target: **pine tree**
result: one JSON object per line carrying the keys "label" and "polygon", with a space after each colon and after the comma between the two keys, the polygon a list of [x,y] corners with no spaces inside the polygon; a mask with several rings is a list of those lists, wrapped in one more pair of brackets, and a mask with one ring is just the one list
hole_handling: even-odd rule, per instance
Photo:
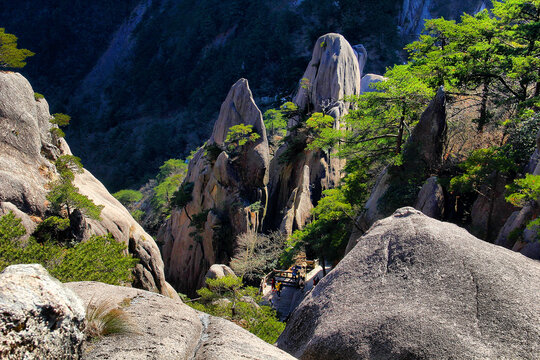
{"label": "pine tree", "polygon": [[21,68],[26,65],[25,60],[26,58],[34,55],[34,53],[28,50],[24,49],[17,49],[17,37],[14,35],[6,33],[4,28],[0,28],[0,68]]}

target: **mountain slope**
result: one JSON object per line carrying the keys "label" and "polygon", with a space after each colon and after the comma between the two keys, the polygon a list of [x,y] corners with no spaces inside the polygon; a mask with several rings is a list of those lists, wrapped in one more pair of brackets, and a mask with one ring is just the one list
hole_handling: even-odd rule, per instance
{"label": "mountain slope", "polygon": [[399,61],[399,51],[413,23],[415,34],[423,16],[457,16],[462,11],[475,11],[481,1],[395,0],[349,0],[259,1],[235,0],[224,2],[209,0],[193,2],[185,0],[134,0],[112,3],[101,0],[90,2],[75,0],[67,4],[45,0],[38,7],[31,0],[9,1],[0,8],[0,25],[19,36],[21,46],[37,53],[23,72],[32,82],[37,90],[46,94],[54,111],[68,112],[73,118],[67,137],[75,152],[81,155],[85,164],[112,190],[141,184],[154,174],[163,161],[173,157],[182,158],[209,136],[223,96],[228,90],[228,86],[242,76],[249,80],[256,101],[264,110],[284,97],[292,96],[305,64],[309,59],[311,45],[322,34],[332,32],[342,33],[353,45],[363,43],[370,54],[365,72],[382,73],[386,67]]}

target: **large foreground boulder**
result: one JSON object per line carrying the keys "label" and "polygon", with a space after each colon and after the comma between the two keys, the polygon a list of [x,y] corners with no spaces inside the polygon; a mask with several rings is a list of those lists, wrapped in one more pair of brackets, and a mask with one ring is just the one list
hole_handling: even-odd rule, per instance
{"label": "large foreground boulder", "polygon": [[84,351],[85,359],[133,360],[144,359],[164,360],[177,359],[210,360],[225,359],[229,360],[252,359],[285,360],[293,358],[276,347],[265,342],[231,322],[198,312],[178,300],[171,299],[158,294],[136,289],[109,285],[95,282],[78,282],[66,284],[82,298],[85,303],[105,301],[122,308],[128,314],[131,321],[132,333],[105,337],[87,344]]}
{"label": "large foreground boulder", "polygon": [[57,280],[51,277],[41,265],[13,265],[5,269],[0,275],[0,359],[20,360],[36,360],[79,359],[82,354],[82,346],[84,338],[85,312],[82,301],[69,289]]}
{"label": "large foreground boulder", "polygon": [[508,250],[482,241],[455,225],[435,220],[412,208],[401,208],[388,218],[379,221],[359,240],[357,245],[315,289],[310,293],[293,314],[278,342],[279,347],[302,359],[537,359],[540,353],[540,263]]}

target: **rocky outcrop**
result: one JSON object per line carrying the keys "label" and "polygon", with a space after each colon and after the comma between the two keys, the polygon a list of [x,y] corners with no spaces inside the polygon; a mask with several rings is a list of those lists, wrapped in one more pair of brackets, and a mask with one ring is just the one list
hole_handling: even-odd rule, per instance
{"label": "rocky outcrop", "polygon": [[265,342],[231,322],[196,311],[178,300],[169,299],[158,294],[145,291],[93,282],[78,282],[66,284],[86,303],[104,300],[122,308],[128,315],[131,321],[132,333],[119,336],[105,337],[87,344],[85,348],[85,358],[89,360],[106,358],[111,360],[138,359],[146,359],[150,358],[158,360],[181,359],[207,360],[222,359],[266,359],[270,360],[293,359],[288,354]]}
{"label": "rocky outcrop", "polygon": [[82,355],[82,345],[85,338],[84,332],[85,324],[85,310],[82,302],[70,289],[49,275],[47,271],[40,265],[13,265],[0,272],[0,358],[15,360],[37,360],[80,359]]}
{"label": "rocky outcrop", "polygon": [[35,100],[33,91],[27,80],[19,73],[0,72],[0,154],[0,201],[9,202],[25,213],[41,216],[45,213],[47,206],[45,186],[53,177],[56,169],[46,156],[53,157],[59,154],[59,150],[53,145],[53,140],[49,130],[51,126],[48,105],[44,99]]}
{"label": "rocky outcrop", "polygon": [[[53,139],[50,130],[54,125],[49,122],[51,118],[47,102],[43,99],[36,100],[31,85],[21,74],[8,72],[0,72],[0,203],[3,209],[15,206],[20,211],[28,216],[21,216],[27,230],[32,230],[32,226],[27,219],[38,221],[46,215],[48,204],[46,198],[48,182],[58,177],[54,162],[59,155],[71,154],[69,147],[63,139]],[[127,210],[122,206],[92,174],[85,170],[83,174],[76,174],[74,182],[82,194],[86,195],[98,205],[104,205],[100,221],[82,219],[81,227],[83,241],[92,235],[113,234],[116,240],[124,242],[134,256],[140,260],[135,272],[135,286],[173,296],[177,296],[166,283],[163,268],[163,263],[157,246],[153,240],[131,216]]]}
{"label": "rocky outcrop", "polygon": [[366,64],[368,58],[368,54],[366,49],[365,48],[362,44],[358,44],[353,46],[352,47],[356,54],[359,66],[360,79],[363,79],[363,71]]}
{"label": "rocky outcrop", "polygon": [[446,111],[446,93],[441,86],[435,96],[426,109],[422,114],[418,123],[413,130],[404,152],[404,161],[408,161],[407,157],[414,157],[415,161],[420,163],[429,171],[436,170],[440,165],[442,161],[443,147],[447,132]]}
{"label": "rocky outcrop", "polygon": [[206,279],[210,278],[211,279],[217,279],[222,278],[229,275],[236,276],[234,272],[229,266],[221,264],[213,264],[206,273],[205,278]]}
{"label": "rocky outcrop", "polygon": [[385,81],[386,78],[380,75],[374,74],[367,74],[361,78],[361,93],[373,92],[377,90],[370,85],[380,82]]}
{"label": "rocky outcrop", "polygon": [[331,33],[320,37],[314,46],[312,58],[302,78],[301,85],[293,101],[302,110],[320,112],[325,103],[329,103],[327,112],[337,119],[342,116],[347,104],[343,103],[344,96],[360,94],[360,86],[361,72],[357,53],[342,35]]}
{"label": "rocky outcrop", "polygon": [[517,208],[505,200],[505,187],[507,179],[500,177],[496,179],[496,185],[493,190],[486,192],[490,196],[479,195],[473,204],[471,210],[471,219],[470,230],[472,234],[487,241],[492,242],[496,241],[497,235],[508,219]]}
{"label": "rocky outcrop", "polygon": [[308,295],[292,315],[284,332],[278,340],[279,347],[304,360],[321,359],[457,359],[536,358],[540,350],[540,304],[538,304],[540,264],[512,251],[479,240],[458,226],[429,218],[413,208],[401,208],[390,217],[376,223],[360,240],[356,246]]}
{"label": "rocky outcrop", "polygon": [[403,0],[398,19],[398,28],[403,38],[408,42],[418,37],[423,29],[425,20],[434,18],[443,17],[450,20],[457,20],[464,12],[472,14],[486,8],[490,4],[490,0],[470,0],[465,2],[461,1],[443,0]]}
{"label": "rocky outcrop", "polygon": [[[267,201],[267,189],[269,165],[269,152],[266,131],[261,114],[254,101],[246,79],[240,79],[231,89],[222,106],[211,137],[206,146],[198,151],[190,162],[185,183],[193,183],[192,199],[185,208],[173,211],[170,217],[158,233],[158,242],[163,243],[163,257],[165,261],[167,279],[181,292],[192,294],[203,285],[204,277],[211,265],[217,263],[228,263],[232,255],[235,236],[246,231],[260,229],[264,218]],[[252,125],[254,130],[260,137],[255,142],[244,145],[238,154],[225,151],[225,141],[230,127],[240,124]],[[211,155],[216,152],[220,155]]]}
{"label": "rocky outcrop", "polygon": [[419,192],[417,201],[414,207],[419,210],[424,214],[430,217],[437,219],[442,219],[444,214],[445,204],[445,200],[443,187],[438,183],[438,179],[436,176],[432,176],[426,181]]}
{"label": "rocky outcrop", "polygon": [[[513,249],[520,252],[525,255],[534,259],[540,259],[540,244],[538,241],[537,229],[530,229],[526,228],[526,224],[540,215],[540,199],[526,204],[521,210],[515,211],[509,216],[504,224],[500,229],[495,243],[502,246]],[[537,147],[531,158],[527,167],[527,172],[534,175],[540,175],[540,130],[536,138],[536,143]],[[522,241],[516,241],[516,237],[511,234],[523,231]]]}
{"label": "rocky outcrop", "polygon": [[[272,160],[270,167],[270,191],[268,213],[269,221],[265,224],[267,229],[278,229],[290,235],[293,230],[303,227],[311,216],[311,210],[321,197],[323,191],[337,186],[342,176],[344,161],[334,156],[332,152],[310,151],[297,147],[303,140],[301,132],[294,132],[288,136],[292,139],[280,147]],[[348,113],[350,104],[342,100],[345,96],[360,95],[361,70],[365,64],[367,53],[362,45],[357,45],[354,50],[342,35],[336,34],[328,34],[319,38],[314,47],[312,58],[304,74],[294,100],[300,109],[307,113],[324,111],[335,119],[335,127],[339,126],[340,119]],[[290,120],[290,126],[297,124],[300,118]],[[286,154],[290,155],[286,160],[282,159]]]}

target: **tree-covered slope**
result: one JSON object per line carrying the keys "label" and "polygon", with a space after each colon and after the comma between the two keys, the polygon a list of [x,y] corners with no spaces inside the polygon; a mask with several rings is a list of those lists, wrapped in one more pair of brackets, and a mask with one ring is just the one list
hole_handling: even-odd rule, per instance
{"label": "tree-covered slope", "polygon": [[[67,136],[76,154],[82,157],[86,165],[113,190],[140,184],[155,173],[165,159],[184,157],[208,136],[222,100],[231,84],[241,77],[249,79],[257,103],[264,108],[274,101],[291,94],[308,60],[313,42],[323,33],[340,32],[353,44],[362,43],[368,49],[369,59],[365,71],[382,73],[386,67],[398,61],[402,40],[398,27],[405,3],[415,5],[418,1],[385,0],[381,1],[323,0],[288,1],[206,0],[194,2],[183,0],[133,0],[120,2],[44,1],[38,5],[28,0],[6,2],[0,11],[0,25],[19,36],[21,46],[37,53],[23,72],[49,100],[53,111],[68,112],[74,117]],[[469,2],[454,0],[452,8],[470,7]],[[433,5],[430,16],[437,16],[437,4]],[[419,12],[411,11],[410,16],[417,16]]]}

